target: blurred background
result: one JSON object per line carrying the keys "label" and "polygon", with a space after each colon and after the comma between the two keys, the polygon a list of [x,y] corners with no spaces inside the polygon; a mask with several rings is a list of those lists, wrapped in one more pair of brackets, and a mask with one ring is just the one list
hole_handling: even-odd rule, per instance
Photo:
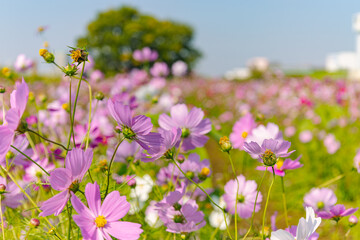
{"label": "blurred background", "polygon": [[[99,20],[99,14],[118,10],[125,6],[136,9],[137,14],[150,16],[160,23],[169,21],[174,24],[185,25],[188,29],[182,33],[189,42],[181,41],[196,52],[190,51],[191,66],[199,73],[206,76],[223,76],[230,71],[246,67],[249,60],[255,57],[265,57],[271,65],[290,72],[308,73],[314,70],[324,69],[329,58],[341,65],[353,57],[347,53],[356,51],[356,34],[352,26],[354,16],[360,8],[360,2],[353,0],[348,0],[345,5],[342,1],[307,1],[239,1],[233,0],[224,2],[200,1],[167,1],[163,0],[149,1],[142,0],[124,1],[105,0],[101,1],[47,1],[41,0],[36,2],[24,1],[2,1],[0,4],[2,11],[0,15],[0,28],[2,32],[0,40],[0,66],[11,65],[15,62],[17,56],[22,53],[38,62],[42,60],[38,55],[38,50],[47,41],[50,49],[58,56],[58,60],[68,52],[66,45],[76,45],[78,39],[93,34],[89,28],[92,22]],[[159,35],[162,28],[155,24],[150,35],[154,34],[141,43],[133,43],[134,47],[142,44],[146,45]],[[53,71],[50,67],[39,64],[40,71]],[[340,60],[334,60],[334,53],[341,52]],[[42,34],[37,33],[40,26],[47,28]],[[127,34],[131,34],[134,29],[127,29]],[[149,29],[149,20],[143,27]],[[244,75],[244,69],[238,75]],[[162,45],[170,45],[170,41]],[[340,69],[332,66],[332,70]],[[118,13],[120,18],[126,18]],[[175,48],[180,46],[169,46]]]}

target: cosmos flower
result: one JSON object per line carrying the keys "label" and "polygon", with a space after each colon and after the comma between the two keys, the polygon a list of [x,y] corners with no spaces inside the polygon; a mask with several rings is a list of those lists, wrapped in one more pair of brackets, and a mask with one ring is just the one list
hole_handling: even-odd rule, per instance
{"label": "cosmos flower", "polygon": [[318,212],[318,216],[324,219],[332,219],[336,221],[339,221],[342,217],[350,215],[354,213],[359,209],[357,208],[352,208],[346,209],[344,205],[340,204],[338,204],[331,207],[330,210],[326,211],[320,211]]}
{"label": "cosmos flower", "polygon": [[153,161],[154,161],[162,157],[164,157],[167,159],[173,159],[175,156],[175,150],[174,148],[181,138],[181,129],[179,128],[174,128],[170,130],[159,129],[159,132],[164,140],[160,146],[160,150],[156,153],[151,155],[147,155],[147,156],[142,158],[142,161],[146,162]]}
{"label": "cosmos flower", "polygon": [[[285,171],[287,170],[291,170],[299,168],[303,166],[299,161],[300,160],[302,156],[300,155],[297,159],[293,160],[289,158],[284,159],[286,160],[279,159],[274,166],[275,174],[279,176],[285,176]],[[258,170],[263,171],[267,170],[266,169],[266,167],[264,166],[259,166],[255,168]],[[268,172],[272,172],[272,170],[271,168],[267,168]]]}
{"label": "cosmos flower", "polygon": [[[219,228],[221,230],[225,230],[226,228],[226,224],[224,218],[223,212],[220,209],[216,208],[210,213],[209,218],[209,222],[211,226],[215,228]],[[219,206],[225,208],[225,204],[226,205],[223,198],[221,197],[218,204]],[[228,214],[226,214],[226,220],[227,224],[230,224],[231,216]]]}
{"label": "cosmos flower", "polygon": [[265,139],[261,145],[261,147],[258,143],[254,142],[246,142],[244,145],[244,150],[252,156],[252,158],[257,159],[262,162],[267,166],[272,166],[276,163],[278,158],[288,157],[295,150],[288,152],[288,151],[291,145],[291,143],[287,141],[281,140],[269,139]]}
{"label": "cosmos flower", "polygon": [[171,68],[171,71],[174,76],[178,77],[182,77],[182,76],[186,75],[188,68],[187,64],[184,62],[180,60],[179,60],[174,63],[173,64]]}
{"label": "cosmos flower", "polygon": [[21,202],[24,198],[23,194],[14,182],[8,181],[4,178],[0,176],[0,184],[1,200],[1,207],[3,214],[6,206],[7,207],[12,208],[16,208],[20,206]]}
{"label": "cosmos flower", "polygon": [[156,62],[152,67],[150,70],[151,75],[154,77],[166,77],[169,73],[169,69],[166,63],[162,62]]}
{"label": "cosmos flower", "polygon": [[[172,163],[169,164],[169,165],[160,169],[157,175],[156,180],[157,178],[156,182],[159,186],[166,187],[167,187],[170,182],[175,183],[177,179],[178,180],[181,179],[183,176],[179,169]],[[177,180],[177,184],[180,184],[179,180],[178,182]]]}
{"label": "cosmos flower", "polygon": [[[203,181],[208,177],[211,175],[210,163],[208,159],[203,159],[205,160],[200,161],[200,157],[199,155],[195,153],[191,153],[188,157],[180,166],[181,168],[187,175],[189,177],[195,182],[198,183]],[[184,175],[183,178],[185,177]]]}
{"label": "cosmos flower", "polygon": [[310,240],[315,239],[317,238],[313,238],[313,235],[319,226],[321,222],[321,218],[315,218],[315,214],[314,210],[310,207],[306,207],[306,219],[302,218],[300,219],[296,230],[296,234],[294,236],[294,231],[293,233],[294,228],[291,229],[291,228],[286,231],[281,229],[271,233],[271,240]]}
{"label": "cosmos flower", "polygon": [[[133,142],[129,142],[125,140],[120,145],[115,155],[114,160],[116,162],[120,162],[124,163],[136,161],[141,159],[142,155],[142,149],[138,143],[134,141]],[[111,157],[114,152],[114,150],[108,147],[107,154],[110,160],[111,158]]]}
{"label": "cosmos flower", "polygon": [[313,188],[309,193],[305,195],[304,200],[304,205],[310,207],[312,207],[316,212],[321,211],[328,211],[335,205],[337,201],[337,197],[336,196],[332,190],[328,188]]}
{"label": "cosmos flower", "polygon": [[204,219],[204,214],[200,211],[198,211],[198,206],[194,200],[190,199],[186,200],[184,197],[185,193],[185,186],[183,183],[183,186],[170,193],[161,201],[155,205],[158,211],[159,217],[167,228],[166,231],[174,233],[178,233],[191,232],[196,231],[203,227],[206,223]]}
{"label": "cosmos flower", "polygon": [[180,128],[182,131],[183,144],[182,145],[183,150],[186,151],[194,149],[198,147],[202,147],[208,141],[208,137],[204,135],[211,131],[211,123],[209,119],[203,119],[204,115],[203,111],[199,108],[193,107],[189,113],[187,106],[184,104],[178,104],[170,108],[170,117],[166,114],[161,114],[159,118],[159,123],[160,127],[166,130],[170,130],[175,127],[176,128]]}
{"label": "cosmos flower", "polygon": [[85,190],[85,195],[89,208],[85,206],[77,196],[73,195],[71,199],[71,202],[75,210],[79,215],[73,215],[73,219],[80,229],[84,239],[95,240],[112,239],[111,236],[112,236],[118,239],[125,239],[132,240],[139,239],[140,235],[143,231],[140,224],[118,220],[125,216],[129,210],[130,205],[126,200],[126,196],[120,196],[119,191],[113,191],[107,195],[102,204],[101,203],[101,198],[99,185],[95,182],[94,184],[90,183],[87,184]]}
{"label": "cosmos flower", "polygon": [[111,115],[117,122],[119,126],[118,127],[121,131],[126,139],[137,142],[143,149],[147,150],[150,154],[158,152],[163,139],[159,133],[149,132],[152,130],[153,124],[151,123],[151,119],[143,115],[140,115],[133,117],[133,112],[128,105],[124,105],[120,102],[109,99],[108,102],[108,109]]}
{"label": "cosmos flower", "polygon": [[50,173],[50,183],[52,188],[61,192],[42,203],[40,208],[42,211],[38,216],[48,216],[52,214],[56,216],[60,214],[73,193],[77,192],[80,184],[84,176],[90,167],[92,162],[93,156],[93,151],[88,148],[85,152],[81,149],[75,148],[68,152],[67,156],[65,160],[65,168],[58,168]]}
{"label": "cosmos flower", "polygon": [[140,50],[135,50],[133,53],[133,57],[136,61],[141,62],[150,62],[154,61],[158,58],[158,54],[157,51],[153,50],[152,50],[148,47],[146,47]]}
{"label": "cosmos flower", "polygon": [[[244,176],[241,175],[237,177],[239,182],[238,195],[236,199],[237,185],[236,180],[231,180],[227,182],[224,188],[225,192],[223,196],[224,200],[226,204],[226,210],[230,212],[231,214],[235,214],[235,201],[238,201],[237,206],[237,211],[236,211],[241,218],[247,218],[251,217],[254,208],[255,200],[257,192],[257,183],[253,180],[246,180]],[[259,193],[256,204],[255,212],[258,212],[260,209],[262,199],[262,195],[259,191]]]}
{"label": "cosmos flower", "polygon": [[282,134],[277,125],[273,123],[268,123],[266,127],[264,125],[260,125],[252,130],[250,135],[246,138],[246,143],[255,142],[260,146],[261,146],[264,140],[267,139],[281,140],[283,139]]}
{"label": "cosmos flower", "polygon": [[22,72],[23,72],[33,67],[34,66],[34,62],[30,59],[25,56],[25,54],[21,54],[19,55],[18,55],[14,64],[14,67],[17,71]]}
{"label": "cosmos flower", "polygon": [[251,113],[247,113],[246,115],[242,117],[235,123],[233,127],[232,132],[230,135],[230,139],[232,144],[234,148],[238,148],[239,150],[243,150],[243,146],[248,136],[252,134],[252,130],[256,127],[256,125],[255,121],[252,116]]}
{"label": "cosmos flower", "polygon": [[25,110],[28,99],[29,91],[28,86],[23,78],[21,83],[16,82],[16,89],[11,93],[10,100],[11,108],[7,111],[3,125],[0,126],[0,134],[1,138],[0,145],[0,164],[4,163],[6,155],[10,148],[10,145],[14,142],[15,132],[20,124],[21,118]]}

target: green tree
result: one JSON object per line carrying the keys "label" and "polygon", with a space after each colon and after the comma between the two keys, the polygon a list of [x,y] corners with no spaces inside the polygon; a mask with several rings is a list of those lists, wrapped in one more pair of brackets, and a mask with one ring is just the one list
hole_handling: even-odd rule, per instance
{"label": "green tree", "polygon": [[95,60],[95,68],[99,69],[108,75],[112,75],[140,65],[132,57],[132,52],[137,49],[148,47],[158,52],[159,56],[158,61],[166,62],[170,66],[176,61],[181,60],[188,64],[191,69],[200,56],[200,52],[192,46],[193,32],[191,27],[187,25],[165,20],[166,21],[159,20],[152,16],[141,14],[136,9],[129,7],[122,7],[118,9],[112,9],[98,14],[97,18],[88,25],[86,35],[78,39],[78,46],[86,46],[91,55]]}

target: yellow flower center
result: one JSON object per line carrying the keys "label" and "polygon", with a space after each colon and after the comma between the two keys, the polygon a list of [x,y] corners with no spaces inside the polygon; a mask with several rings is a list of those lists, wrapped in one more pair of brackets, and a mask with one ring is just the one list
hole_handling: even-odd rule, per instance
{"label": "yellow flower center", "polygon": [[40,49],[39,51],[39,55],[42,56],[43,56],[49,51],[46,49]]}
{"label": "yellow flower center", "polygon": [[200,174],[204,176],[208,176],[210,173],[210,169],[206,167],[202,168],[202,169]]}
{"label": "yellow flower center", "polygon": [[81,52],[78,48],[78,50],[72,51],[71,55],[70,55],[72,59],[76,62],[78,61],[78,60],[81,56]]}
{"label": "yellow flower center", "polygon": [[99,216],[95,219],[95,223],[98,228],[100,228],[104,227],[107,223],[107,221],[104,216],[101,215]]}
{"label": "yellow flower center", "polygon": [[276,165],[278,169],[281,169],[282,165],[283,167],[284,161],[281,159],[279,159]]}
{"label": "yellow flower center", "polygon": [[245,130],[242,134],[242,137],[245,139],[248,135],[248,134]]}

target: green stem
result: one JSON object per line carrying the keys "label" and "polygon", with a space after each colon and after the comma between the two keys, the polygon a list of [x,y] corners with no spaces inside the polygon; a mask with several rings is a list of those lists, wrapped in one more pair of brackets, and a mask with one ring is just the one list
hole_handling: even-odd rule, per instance
{"label": "green stem", "polygon": [[15,146],[11,145],[11,147],[18,151],[18,152],[32,162],[40,168],[45,173],[49,176],[51,175],[41,166],[36,162],[33,160],[28,156],[17,148]]}
{"label": "green stem", "polygon": [[234,215],[235,219],[235,239],[238,239],[237,234],[238,236],[237,225],[237,217],[238,213],[237,209],[238,197],[239,185],[239,181],[237,177],[235,169],[234,164],[231,157],[230,152],[227,152],[228,154],[229,159],[231,164],[232,170],[237,183],[236,197],[235,206],[235,217]]}
{"label": "green stem", "polygon": [[107,181],[107,185],[105,194],[104,199],[107,196],[110,182],[110,177],[112,164],[114,160],[116,153],[121,143],[123,142],[124,138],[122,138],[119,142],[115,149],[115,150],[110,161],[109,168],[108,167]]}
{"label": "green stem", "polygon": [[45,140],[49,142],[59,146],[63,148],[63,149],[68,151],[68,148],[67,148],[63,145],[60,143],[58,143],[49,139],[48,139],[45,137],[34,131],[30,129],[27,129],[27,131],[32,133]]}
{"label": "green stem", "polygon": [[224,219],[228,232],[230,239],[232,239],[226,220],[226,214],[225,209],[224,209],[221,207],[215,202],[213,200],[209,194],[198,184],[194,182],[191,178],[187,176],[174,159],[171,159],[173,162],[185,177],[191,182],[195,185],[203,192],[204,192],[212,204],[213,204],[222,211],[224,215]]}
{"label": "green stem", "polygon": [[262,178],[259,186],[257,192],[256,196],[253,210],[252,214],[250,227],[247,232],[243,238],[243,240],[245,240],[248,235],[251,231],[253,225],[255,213],[257,201],[259,193],[265,177],[267,170],[267,166],[266,168]]}
{"label": "green stem", "polygon": [[82,81],[85,81],[87,83],[89,90],[89,111],[88,122],[88,126],[87,133],[85,139],[85,149],[87,149],[89,144],[90,136],[91,123],[92,111],[92,91],[91,86],[89,82],[85,80]]}
{"label": "green stem", "polygon": [[4,222],[2,209],[1,202],[1,197],[0,200],[0,210],[1,220],[2,232],[3,240],[5,240],[5,233]]}
{"label": "green stem", "polygon": [[[69,89],[69,112],[70,124],[73,125],[72,112],[72,79],[70,76]],[[73,139],[73,142],[75,142],[75,135],[72,130],[72,134],[69,135],[69,139],[71,139],[71,135]]]}
{"label": "green stem", "polygon": [[268,205],[268,204],[270,197],[272,187],[274,183],[275,177],[275,171],[273,166],[272,165],[273,177],[273,178],[268,191],[267,198],[265,205],[264,211],[263,214],[262,225],[262,229],[263,239],[265,239],[264,236],[265,230],[264,232],[265,228],[265,221],[266,213]]}
{"label": "green stem", "polygon": [[68,205],[67,203],[68,220],[69,221],[68,226],[68,232],[67,239],[70,240],[71,238],[71,230],[72,226],[71,221],[71,210]]}
{"label": "green stem", "polygon": [[284,208],[285,218],[286,226],[289,227],[288,215],[287,208],[287,204],[285,192],[284,179],[284,177],[281,177],[282,191],[283,204]]}

